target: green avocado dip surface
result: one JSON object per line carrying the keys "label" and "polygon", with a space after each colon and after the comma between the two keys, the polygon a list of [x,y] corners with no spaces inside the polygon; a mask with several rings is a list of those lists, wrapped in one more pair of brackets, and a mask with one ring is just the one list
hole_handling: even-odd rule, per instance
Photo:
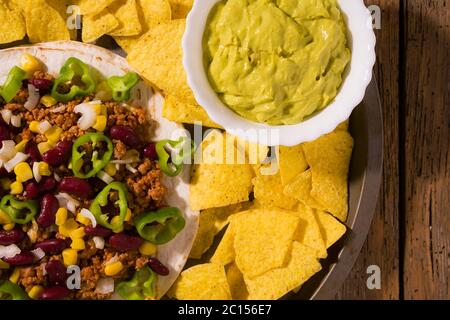
{"label": "green avocado dip surface", "polygon": [[217,4],[210,13],[203,39],[204,62],[211,85],[224,103],[238,114],[249,120],[274,125],[297,124],[314,113],[326,107],[335,97],[341,85],[344,71],[350,60],[350,51],[347,43],[345,22],[336,0],[225,0]]}

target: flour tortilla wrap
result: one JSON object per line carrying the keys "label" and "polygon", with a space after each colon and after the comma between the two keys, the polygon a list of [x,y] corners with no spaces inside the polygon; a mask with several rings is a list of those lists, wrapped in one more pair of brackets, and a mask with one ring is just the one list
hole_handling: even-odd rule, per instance
{"label": "flour tortilla wrap", "polygon": [[[28,53],[36,57],[45,64],[49,73],[56,76],[67,59],[71,57],[76,57],[92,67],[105,78],[116,75],[120,76],[129,71],[133,71],[124,58],[97,46],[70,41],[60,41],[13,48],[0,51],[0,83],[4,83],[9,70],[14,66],[20,64],[22,54]],[[170,269],[170,274],[164,277],[158,276],[156,284],[156,292],[157,298],[161,298],[172,285],[182,270],[190,252],[198,227],[198,212],[191,211],[188,204],[189,190],[190,168],[186,165],[181,175],[174,178],[163,177],[163,183],[167,188],[166,202],[170,206],[179,208],[183,214],[186,221],[185,227],[173,241],[158,247],[157,258]],[[163,100],[162,96],[149,86],[141,81],[132,92],[133,100],[132,104],[141,106],[147,110],[151,123],[152,130],[149,134],[152,140],[157,141],[165,139],[174,139],[186,133],[182,125],[168,120],[162,117],[162,108]],[[116,294],[113,298],[118,298]]]}

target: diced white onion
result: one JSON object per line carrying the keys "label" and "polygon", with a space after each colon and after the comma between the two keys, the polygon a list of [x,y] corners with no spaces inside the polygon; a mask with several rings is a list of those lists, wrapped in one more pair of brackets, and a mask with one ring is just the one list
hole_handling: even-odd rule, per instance
{"label": "diced white onion", "polygon": [[107,184],[109,184],[115,180],[109,175],[105,172],[104,171],[100,171],[99,173],[98,171],[97,177]]}
{"label": "diced white onion", "polygon": [[43,134],[50,129],[51,129],[52,126],[49,121],[45,120],[46,121],[43,121],[39,124],[38,129],[41,134]]}
{"label": "diced white onion", "polygon": [[102,278],[98,280],[95,290],[95,292],[97,292],[101,294],[109,294],[114,292],[114,279],[112,278]]}
{"label": "diced white onion", "polygon": [[15,166],[20,163],[25,161],[30,156],[21,152],[17,152],[13,158],[5,163],[4,166],[4,167],[7,171],[8,172],[12,172]]}
{"label": "diced white onion", "polygon": [[130,171],[132,174],[133,172],[133,174],[138,172],[139,171],[131,166],[132,165],[127,164],[126,167],[126,169]]}
{"label": "diced white onion", "polygon": [[40,97],[39,92],[40,91],[36,89],[36,87],[31,84],[28,84],[28,98],[24,105],[24,106],[27,110],[31,110],[36,107],[39,102]]}
{"label": "diced white onion", "polygon": [[94,109],[94,105],[91,101],[90,103],[83,103],[78,105],[74,108],[74,112],[82,114],[78,121],[78,124],[81,130],[86,130],[90,128],[95,125],[97,117],[97,114]]}
{"label": "diced white onion", "polygon": [[4,109],[0,111],[1,115],[3,119],[6,124],[10,124],[11,118],[13,114],[11,110],[7,109]]}
{"label": "diced white onion", "polygon": [[0,245],[0,259],[3,258],[12,258],[21,253],[21,250],[17,245],[13,244],[12,245],[6,246],[4,246]]}
{"label": "diced white onion", "polygon": [[61,181],[61,179],[59,175],[55,173],[54,172],[54,177],[57,182]]}
{"label": "diced white onion", "polygon": [[55,107],[50,109],[49,111],[52,113],[61,113],[65,111],[67,107],[63,105],[64,106]]}
{"label": "diced white onion", "polygon": [[35,178],[36,182],[40,183],[39,182],[41,181],[42,177],[39,171],[39,162],[34,162],[33,165],[32,169],[34,178]]}
{"label": "diced white onion", "polygon": [[42,272],[42,274],[45,276],[48,274],[46,269],[46,265],[47,264],[43,263],[40,265]]}
{"label": "diced white onion", "polygon": [[94,236],[96,237],[93,237],[94,245],[95,243],[95,248],[100,249],[100,250],[104,249],[105,242],[104,238],[98,236]]}
{"label": "diced white onion", "polygon": [[4,161],[7,161],[13,158],[17,152],[15,148],[15,142],[12,140],[6,140],[2,141],[2,146],[0,150],[0,159]]}
{"label": "diced white onion", "polygon": [[66,208],[72,213],[76,213],[76,209],[80,204],[80,202],[69,195],[65,193],[60,193],[55,196],[56,197],[58,201],[60,206]]}
{"label": "diced white onion", "polygon": [[31,253],[35,256],[37,260],[41,260],[44,256],[45,258],[45,252],[40,248],[36,248],[38,249],[31,250]]}
{"label": "diced white onion", "polygon": [[83,217],[88,218],[91,222],[93,228],[94,226],[94,229],[97,225],[97,222],[95,217],[92,213],[92,212],[87,209],[83,208],[80,212],[80,213]]}
{"label": "diced white onion", "polygon": [[17,128],[21,127],[21,116],[19,115],[14,115],[12,116],[11,117],[11,125]]}

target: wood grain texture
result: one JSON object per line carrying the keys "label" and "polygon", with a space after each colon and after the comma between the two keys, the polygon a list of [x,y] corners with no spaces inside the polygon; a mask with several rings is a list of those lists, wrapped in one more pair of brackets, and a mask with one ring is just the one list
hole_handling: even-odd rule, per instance
{"label": "wood grain texture", "polygon": [[405,192],[405,242],[403,282],[405,299],[450,299],[450,272],[449,266],[450,244],[450,129],[450,2],[443,0],[409,0],[404,2],[405,26],[404,46],[406,54],[405,79],[405,162],[404,188]]}
{"label": "wood grain texture", "polygon": [[[366,5],[378,5],[382,11],[381,30],[376,30],[377,42],[377,63],[375,69],[375,74],[377,78],[381,98],[385,131],[384,136],[384,165],[383,180],[376,212],[368,238],[354,267],[336,297],[338,299],[399,299],[399,263],[398,259],[399,253],[398,210],[399,188],[398,142],[399,136],[398,120],[399,112],[399,89],[398,85],[399,57],[399,20],[400,0],[365,0]],[[382,279],[381,284],[381,290],[369,290],[366,285],[367,275],[366,270],[369,265],[378,265],[381,270]]]}

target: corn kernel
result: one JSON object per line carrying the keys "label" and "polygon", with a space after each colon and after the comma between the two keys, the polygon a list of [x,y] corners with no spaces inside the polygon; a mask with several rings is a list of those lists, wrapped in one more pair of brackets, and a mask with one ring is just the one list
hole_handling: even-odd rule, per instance
{"label": "corn kernel", "polygon": [[20,268],[15,268],[9,278],[9,281],[15,284],[17,284],[18,281],[20,277]]}
{"label": "corn kernel", "polygon": [[74,250],[84,250],[85,248],[85,241],[83,239],[77,238],[76,239],[72,239],[71,248]]}
{"label": "corn kernel", "polygon": [[123,270],[124,266],[123,265],[120,261],[116,261],[116,262],[108,264],[105,267],[105,275],[108,276],[112,276],[116,275]]}
{"label": "corn kernel", "polygon": [[64,236],[66,237],[70,237],[72,231],[76,230],[79,226],[79,224],[72,218],[70,219],[69,219],[63,224],[59,226],[59,233]]}
{"label": "corn kernel", "polygon": [[[120,216],[114,216],[111,220],[111,225],[115,225],[120,223]],[[123,224],[120,229],[121,230],[116,230],[115,233],[119,233],[123,232],[124,228],[123,229]]]}
{"label": "corn kernel", "polygon": [[128,222],[130,221],[132,217],[132,213],[130,209],[128,207],[127,212],[125,216],[124,221]]}
{"label": "corn kernel", "polygon": [[93,105],[93,108],[97,115],[101,115],[102,113],[102,105],[100,104],[97,104]]}
{"label": "corn kernel", "polygon": [[51,107],[57,104],[57,102],[53,97],[49,95],[45,95],[40,99],[40,103],[47,107]]}
{"label": "corn kernel", "polygon": [[30,132],[31,131],[35,133],[39,133],[38,134],[40,133],[39,127],[40,123],[37,121],[32,121],[29,125]]}
{"label": "corn kernel", "polygon": [[44,163],[43,161],[38,163],[38,170],[40,175],[43,176],[49,176],[53,173],[50,170],[49,166],[45,161]]}
{"label": "corn kernel", "polygon": [[32,287],[28,293],[29,297],[34,300],[38,300],[41,296],[43,292],[44,288],[43,287],[39,285],[36,285]]}
{"label": "corn kernel", "polygon": [[14,195],[18,195],[23,193],[23,185],[20,181],[16,181],[11,184],[11,189],[10,194]]}
{"label": "corn kernel", "polygon": [[76,229],[71,232],[70,237],[73,239],[81,239],[86,235],[84,226]]}
{"label": "corn kernel", "polygon": [[28,139],[24,139],[15,146],[15,150],[18,152],[24,152],[26,146],[29,141]]}
{"label": "corn kernel", "polygon": [[4,230],[6,231],[10,231],[14,229],[15,227],[15,223],[8,223],[10,224],[5,224],[3,227]]}
{"label": "corn kernel", "polygon": [[0,183],[4,191],[5,190],[9,190],[10,188],[11,183],[12,183],[10,179],[6,178],[2,178],[4,179],[0,179]]}
{"label": "corn kernel", "polygon": [[77,250],[67,248],[69,249],[63,249],[62,255],[64,264],[66,267],[77,264],[78,256]]}
{"label": "corn kernel", "polygon": [[44,133],[47,139],[49,144],[52,145],[56,144],[60,139],[63,131],[62,128],[61,128],[57,126],[54,126]]}
{"label": "corn kernel", "polygon": [[96,130],[100,132],[102,132],[106,129],[107,121],[107,117],[103,115],[98,115],[100,116],[97,116],[95,125],[92,127]]}
{"label": "corn kernel", "polygon": [[40,153],[43,154],[50,150],[53,147],[49,144],[51,143],[45,142],[41,142],[43,143],[39,143],[37,146]]}
{"label": "corn kernel", "polygon": [[147,241],[145,241],[139,248],[139,252],[143,255],[147,256],[151,256],[155,255],[157,251],[157,247],[153,244]]}
{"label": "corn kernel", "polygon": [[29,164],[25,162],[21,162],[14,167],[14,172],[18,181],[23,182],[27,181],[33,178],[33,173],[31,168]]}
{"label": "corn kernel", "polygon": [[91,225],[91,220],[88,218],[80,214],[79,213],[76,217],[76,221],[86,226]]}
{"label": "corn kernel", "polygon": [[7,215],[4,211],[0,210],[0,224],[8,224],[12,223],[12,221],[8,214]]}
{"label": "corn kernel", "polygon": [[56,213],[56,216],[55,223],[57,226],[61,226],[67,221],[68,213],[67,209],[65,208],[59,208]]}
{"label": "corn kernel", "polygon": [[27,53],[26,53],[22,55],[21,60],[21,68],[30,75],[32,75],[37,71],[43,70],[43,67],[41,62],[35,57]]}
{"label": "corn kernel", "polygon": [[105,172],[110,176],[112,177],[116,175],[117,171],[115,164],[111,163],[107,163],[109,164],[105,167]]}
{"label": "corn kernel", "polygon": [[9,267],[9,264],[0,259],[0,270],[3,270],[1,269],[5,270],[9,269],[10,265]]}

